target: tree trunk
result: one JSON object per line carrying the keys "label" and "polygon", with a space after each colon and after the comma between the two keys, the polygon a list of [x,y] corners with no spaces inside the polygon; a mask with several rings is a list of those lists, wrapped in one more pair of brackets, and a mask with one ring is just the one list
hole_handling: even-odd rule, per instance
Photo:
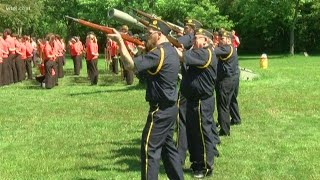
{"label": "tree trunk", "polygon": [[22,26],[19,26],[17,30],[17,34],[21,36],[22,34]]}
{"label": "tree trunk", "polygon": [[294,44],[295,46],[294,39],[295,35],[294,34],[295,27],[297,20],[297,18],[299,10],[299,6],[300,0],[296,0],[294,10],[294,15],[292,21],[292,23],[290,27],[290,54],[293,55],[294,55],[294,49],[295,51],[294,47],[295,49]]}
{"label": "tree trunk", "polygon": [[294,44],[295,46],[294,40],[294,36],[295,38],[294,34],[294,30],[295,28],[293,24],[290,28],[290,54],[293,55],[294,55]]}

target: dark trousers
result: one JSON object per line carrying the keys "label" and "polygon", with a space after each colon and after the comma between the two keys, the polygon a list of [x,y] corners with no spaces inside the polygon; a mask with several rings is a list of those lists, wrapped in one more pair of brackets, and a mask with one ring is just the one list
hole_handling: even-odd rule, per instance
{"label": "dark trousers", "polygon": [[82,59],[81,55],[76,55],[78,56],[72,56],[73,63],[74,67],[74,75],[79,75],[80,73],[81,63]]}
{"label": "dark trousers", "polygon": [[8,85],[10,83],[9,78],[9,62],[8,58],[4,58],[3,60],[2,71],[2,81],[3,85]]}
{"label": "dark trousers", "polygon": [[15,61],[16,57],[16,54],[10,54],[8,58],[9,68],[9,81],[10,85],[12,83],[16,83],[18,80],[17,74]]}
{"label": "dark trousers", "polygon": [[186,157],[186,153],[188,149],[187,133],[186,126],[186,120],[187,104],[187,100],[180,92],[179,95],[178,104],[179,112],[179,116],[177,120],[178,121],[177,126],[177,140],[176,144],[181,162],[182,165],[184,165]]}
{"label": "dark trousers", "polygon": [[231,76],[233,77],[226,77],[219,81],[217,81],[216,91],[217,99],[218,121],[218,122],[220,126],[220,130],[219,134],[222,135],[230,135],[230,105],[233,93],[234,93],[235,89],[236,76]]}
{"label": "dark trousers", "polygon": [[58,79],[59,78],[63,78],[64,77],[63,68],[63,56],[59,56],[59,58],[58,56],[56,60],[57,64],[57,73],[56,71],[57,74]]}
{"label": "dark trousers", "polygon": [[58,73],[57,75],[58,71],[58,64],[57,59],[56,59],[53,64],[54,64],[53,68],[55,73],[54,77],[55,85],[58,85]]}
{"label": "dark trousers", "polygon": [[98,59],[93,59],[95,60],[89,60],[85,61],[87,62],[87,69],[91,84],[92,85],[96,85],[98,81],[98,72],[97,63]]}
{"label": "dark trousers", "polygon": [[119,73],[119,69],[118,65],[119,67],[119,62],[118,58],[112,57],[112,59],[111,68],[113,73],[118,74]]}
{"label": "dark trousers", "polygon": [[25,63],[25,67],[28,77],[29,80],[33,79],[32,78],[32,65],[31,64],[32,58],[30,57],[26,59]]}
{"label": "dark trousers", "polygon": [[37,61],[36,63],[37,55],[37,51],[35,50],[34,49],[32,54],[34,55],[32,57],[33,67],[36,67]]}
{"label": "dark trousers", "polygon": [[214,103],[214,97],[212,96],[208,98],[201,100],[187,99],[187,126],[188,146],[190,155],[190,159],[192,159],[191,164],[192,162],[191,168],[195,171],[201,171],[206,174],[213,170],[214,157],[218,151],[217,152],[215,141],[215,137],[213,137],[218,135],[214,134],[212,130],[216,126],[213,119]]}
{"label": "dark trousers", "polygon": [[123,79],[126,80],[127,85],[129,85],[133,84],[134,78],[134,72],[131,70],[127,70],[125,69],[122,61],[120,61],[120,65],[122,69],[123,73]]}
{"label": "dark trousers", "polygon": [[178,153],[173,141],[174,124],[175,124],[178,112],[177,106],[175,103],[167,104],[160,104],[150,103],[150,107],[146,123],[142,133],[141,152],[141,180],[157,180],[160,163],[160,158],[162,158],[163,164],[167,175],[169,179],[175,180],[179,180],[183,179],[183,172]]}
{"label": "dark trousers", "polygon": [[25,78],[25,69],[24,71],[25,67],[24,60],[21,59],[21,55],[17,55],[15,59],[15,64],[17,75],[17,82],[20,82],[24,80]]}
{"label": "dark trousers", "polygon": [[45,60],[45,77],[44,81],[45,83],[45,87],[48,89],[50,89],[54,87],[56,83],[56,74],[54,75],[52,75],[52,70],[54,70],[56,66],[56,62],[54,61],[47,60],[46,62]]}
{"label": "dark trousers", "polygon": [[231,124],[237,124],[241,123],[241,120],[239,110],[237,99],[239,88],[239,75],[237,75],[235,82],[235,89],[233,94],[232,95],[231,101],[230,104],[230,112],[231,120]]}
{"label": "dark trousers", "polygon": [[3,70],[2,72],[3,66],[3,62],[0,62],[0,86],[1,86],[5,85],[3,83]]}
{"label": "dark trousers", "polygon": [[79,55],[81,60],[80,61],[80,69],[82,69],[83,65],[82,66],[83,60],[84,59],[85,60],[83,55],[81,54]]}

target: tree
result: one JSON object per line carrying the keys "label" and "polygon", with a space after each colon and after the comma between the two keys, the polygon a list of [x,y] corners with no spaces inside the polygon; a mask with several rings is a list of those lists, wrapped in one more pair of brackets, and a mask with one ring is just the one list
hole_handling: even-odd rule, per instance
{"label": "tree", "polygon": [[[36,24],[38,23],[38,19],[41,15],[42,8],[42,4],[41,1],[33,0],[13,0],[9,3],[3,4],[0,5],[0,11],[3,16],[0,17],[1,22],[3,23],[5,27],[10,27],[16,32],[20,35],[23,34],[30,33],[30,29],[34,29]],[[27,29],[24,32],[23,29]]]}

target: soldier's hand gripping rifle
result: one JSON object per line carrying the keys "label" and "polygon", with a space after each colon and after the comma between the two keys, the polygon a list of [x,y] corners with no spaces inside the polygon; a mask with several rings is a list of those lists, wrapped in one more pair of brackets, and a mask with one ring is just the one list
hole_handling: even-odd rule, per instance
{"label": "soldier's hand gripping rifle", "polygon": [[[93,29],[98,30],[107,34],[112,34],[113,32],[112,28],[106,27],[108,26],[103,26],[86,21],[81,19],[77,19],[69,16],[65,16],[65,17],[85,26],[89,27]],[[139,45],[144,46],[144,43],[137,39],[126,34],[121,34],[121,37],[125,40],[134,43],[135,45]]]}

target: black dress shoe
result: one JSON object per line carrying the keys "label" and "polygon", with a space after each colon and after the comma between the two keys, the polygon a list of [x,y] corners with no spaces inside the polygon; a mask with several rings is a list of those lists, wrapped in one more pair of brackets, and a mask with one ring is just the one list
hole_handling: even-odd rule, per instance
{"label": "black dress shoe", "polygon": [[193,177],[199,179],[201,179],[205,177],[204,173],[201,171],[194,171],[193,173]]}
{"label": "black dress shoe", "polygon": [[230,125],[232,126],[233,125],[240,125],[241,123],[241,121],[236,121],[238,122],[231,121]]}
{"label": "black dress shoe", "polygon": [[230,132],[226,133],[220,130],[219,132],[219,136],[230,136]]}

